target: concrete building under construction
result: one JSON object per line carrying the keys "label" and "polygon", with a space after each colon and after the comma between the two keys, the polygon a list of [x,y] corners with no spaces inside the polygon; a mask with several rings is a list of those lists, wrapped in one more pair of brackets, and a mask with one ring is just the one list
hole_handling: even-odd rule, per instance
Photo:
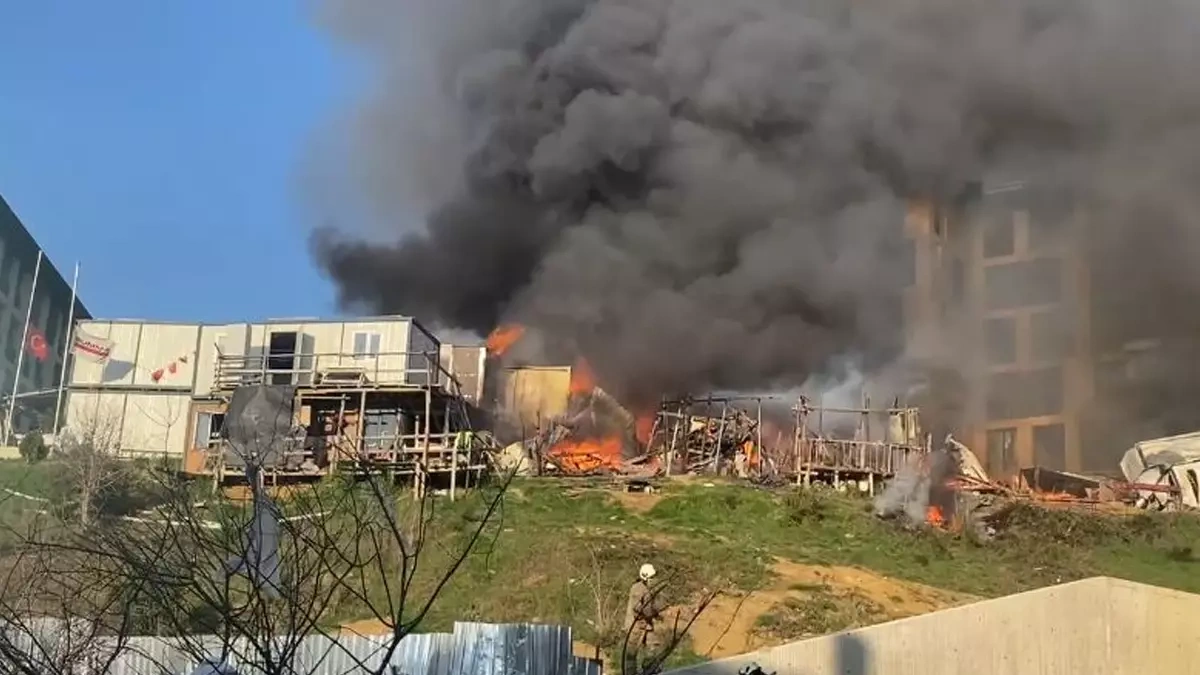
{"label": "concrete building under construction", "polygon": [[1012,476],[1019,468],[1036,465],[1072,471],[1114,473],[1121,453],[1137,441],[1200,428],[1195,405],[1179,405],[1194,394],[1200,379],[1194,372],[1195,339],[1162,319],[1161,293],[1154,288],[1153,273],[1132,263],[1154,257],[1129,248],[1158,245],[1148,230],[1143,237],[1121,239],[1119,257],[1112,242],[1100,243],[1084,206],[1045,186],[1018,180],[981,182],[964,198],[953,203],[911,202],[904,227],[912,242],[909,283],[904,302],[906,353],[912,359],[955,372],[958,382],[933,395],[951,403],[948,423],[977,452],[992,476]]}

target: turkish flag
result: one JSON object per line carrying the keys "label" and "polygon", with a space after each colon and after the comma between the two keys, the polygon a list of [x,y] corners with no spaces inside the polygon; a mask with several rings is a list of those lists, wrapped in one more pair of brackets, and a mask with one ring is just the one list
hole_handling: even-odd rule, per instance
{"label": "turkish flag", "polygon": [[39,361],[46,361],[50,355],[50,349],[44,333],[35,327],[29,327],[28,348],[31,354]]}

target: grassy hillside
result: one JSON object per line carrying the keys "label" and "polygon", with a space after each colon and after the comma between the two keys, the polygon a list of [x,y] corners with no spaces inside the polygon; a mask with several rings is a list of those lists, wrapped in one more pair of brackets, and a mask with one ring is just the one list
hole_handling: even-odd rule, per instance
{"label": "grassy hillside", "polygon": [[[778,601],[757,606],[752,628],[759,644],[826,632],[928,610],[966,598],[990,597],[1101,574],[1200,592],[1200,518],[1187,514],[1111,515],[1020,506],[1011,511],[994,541],[983,544],[937,530],[910,531],[873,517],[868,500],[827,491],[766,490],[740,485],[694,482],[675,484],[656,495],[628,495],[566,481],[526,480],[511,488],[498,538],[481,547],[447,589],[426,622],[430,629],[446,628],[454,619],[561,622],[573,625],[582,639],[607,645],[624,609],[625,595],[640,563],[649,562],[676,579],[680,600],[703,587],[729,589],[742,610],[749,590]],[[909,582],[882,591],[862,590],[885,578]],[[455,518],[472,512],[468,501],[451,506]],[[849,567],[871,571],[857,577]]]}
{"label": "grassy hillside", "polygon": [[[873,517],[868,500],[825,490],[765,489],[719,482],[689,481],[671,483],[657,495],[631,495],[586,482],[527,479],[512,485],[498,521],[446,588],[421,626],[427,630],[445,630],[456,620],[548,622],[573,625],[579,639],[608,648],[616,643],[629,586],[642,562],[651,562],[672,585],[672,600],[683,606],[704,587],[727,592],[698,623],[694,641],[680,650],[676,663],[932,610],[942,606],[1102,574],[1200,593],[1200,518],[1189,514],[1109,515],[1018,506],[1009,513],[993,542],[984,543],[934,530],[908,530]],[[427,591],[451,554],[452,545],[472,529],[481,508],[478,496],[453,502],[438,499],[436,535],[426,553],[418,590]],[[36,495],[53,489],[54,465],[0,465],[0,485]],[[363,619],[363,609],[348,598],[334,605],[326,620],[334,626]]]}

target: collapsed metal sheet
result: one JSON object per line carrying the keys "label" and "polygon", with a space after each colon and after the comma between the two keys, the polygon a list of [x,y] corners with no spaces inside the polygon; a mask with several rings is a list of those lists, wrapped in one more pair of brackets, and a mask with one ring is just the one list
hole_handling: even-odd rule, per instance
{"label": "collapsed metal sheet", "polygon": [[250,464],[265,467],[273,467],[282,463],[285,450],[297,441],[292,436],[294,399],[296,387],[292,385],[256,385],[239,387],[234,392],[227,410],[221,434],[228,441],[225,451],[226,464],[232,466],[244,466]]}

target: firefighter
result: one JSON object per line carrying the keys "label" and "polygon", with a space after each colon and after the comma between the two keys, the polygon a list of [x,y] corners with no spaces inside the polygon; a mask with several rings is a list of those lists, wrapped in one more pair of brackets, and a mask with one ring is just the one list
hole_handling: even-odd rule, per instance
{"label": "firefighter", "polygon": [[656,594],[651,590],[650,582],[656,574],[655,568],[649,563],[641,565],[638,580],[631,586],[627,607],[625,625],[627,629],[628,641],[625,646],[626,662],[625,672],[636,673],[637,655],[651,643],[653,636],[654,624],[661,611],[656,598]]}

